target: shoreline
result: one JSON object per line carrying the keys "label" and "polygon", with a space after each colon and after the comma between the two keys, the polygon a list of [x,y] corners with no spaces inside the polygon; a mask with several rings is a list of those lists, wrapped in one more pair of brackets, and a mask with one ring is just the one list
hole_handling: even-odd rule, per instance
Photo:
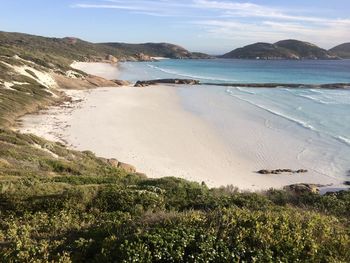
{"label": "shoreline", "polygon": [[[180,100],[178,92],[179,88],[168,85],[158,85],[145,88],[132,88],[128,87],[110,88],[101,88],[93,90],[73,92],[72,96],[81,101],[76,106],[68,105],[68,109],[56,108],[49,109],[45,115],[29,116],[22,130],[32,132],[49,139],[57,139],[66,140],[69,146],[81,150],[91,150],[100,156],[116,158],[136,166],[137,170],[144,173],[149,177],[156,177],[173,176],[199,182],[203,181],[210,186],[235,185],[241,190],[265,190],[271,187],[278,188],[295,183],[316,183],[329,184],[329,181],[315,181],[315,176],[297,175],[263,175],[255,173],[260,169],[275,168],[292,168],[299,169],[304,167],[257,167],[251,157],[237,147],[227,147],[215,127],[192,112],[185,109]],[[38,130],[35,126],[40,123],[43,127]],[[28,123],[34,124],[32,129],[28,129]],[[269,155],[270,160],[279,157]],[[336,187],[336,181],[331,180],[334,185],[331,187]],[[178,149],[180,144],[187,147]],[[262,151],[256,154],[264,154]],[[252,141],[256,140],[251,136]]]}
{"label": "shoreline", "polygon": [[[23,119],[21,131],[34,133],[48,139],[61,141],[78,150],[91,150],[100,156],[117,159],[135,166],[139,172],[144,173],[149,177],[154,178],[173,176],[199,182],[203,181],[210,186],[220,186],[232,183],[227,177],[229,173],[244,174],[249,166],[244,159],[232,155],[215,133],[207,124],[194,115],[182,109],[175,88],[170,86],[159,86],[146,89],[128,88],[100,88],[95,90],[75,92],[75,100],[83,100],[72,108],[52,108],[40,115],[27,116]],[[112,119],[103,119],[102,116],[108,114],[112,106],[118,104],[119,115]],[[104,111],[90,118],[97,107]],[[94,117],[101,121],[92,125]],[[97,105],[103,97],[103,107]],[[113,98],[107,101],[106,93]],[[260,175],[254,175],[255,179],[259,180]],[[140,120],[140,109],[144,115]],[[40,122],[41,129],[36,128]],[[187,129],[192,125],[190,133]],[[248,185],[241,189],[249,189]],[[244,180],[238,184],[244,185]],[[107,138],[108,134],[115,134]],[[124,113],[128,118],[123,117]],[[236,168],[231,164],[235,163]],[[124,127],[123,131],[119,127]]]}

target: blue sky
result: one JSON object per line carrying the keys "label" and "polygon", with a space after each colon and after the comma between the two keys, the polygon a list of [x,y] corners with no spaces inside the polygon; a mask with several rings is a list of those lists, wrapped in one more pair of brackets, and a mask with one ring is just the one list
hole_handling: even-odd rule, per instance
{"label": "blue sky", "polygon": [[324,48],[328,48],[343,42],[350,42],[350,0],[295,0],[291,1],[261,0],[234,1],[230,0],[181,0],[175,1],[163,0],[19,0],[0,0],[0,30],[21,32],[56,37],[74,36],[93,42],[129,42],[133,43],[150,42],[169,42],[181,45],[193,51],[200,51],[215,54],[223,53],[238,47],[255,42],[273,42],[283,39],[293,38],[315,43]]}

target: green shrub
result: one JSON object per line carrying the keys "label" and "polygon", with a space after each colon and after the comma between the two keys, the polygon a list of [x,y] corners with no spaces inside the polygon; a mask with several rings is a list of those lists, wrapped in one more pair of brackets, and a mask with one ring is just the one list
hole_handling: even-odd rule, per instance
{"label": "green shrub", "polygon": [[350,191],[320,195],[307,193],[297,194],[280,190],[270,190],[265,193],[242,193],[232,187],[210,189],[205,185],[173,177],[148,180],[144,175],[127,173],[110,165],[90,152],[72,151],[57,143],[52,143],[32,135],[25,135],[7,130],[0,130],[0,262],[187,262],[350,262],[349,223]]}
{"label": "green shrub", "polygon": [[161,209],[164,205],[164,200],[163,196],[157,193],[150,191],[144,190],[122,189],[117,186],[106,186],[108,187],[101,188],[95,199],[92,201],[91,207],[97,208],[101,211],[109,212],[118,211],[134,213],[150,210],[154,210]]}

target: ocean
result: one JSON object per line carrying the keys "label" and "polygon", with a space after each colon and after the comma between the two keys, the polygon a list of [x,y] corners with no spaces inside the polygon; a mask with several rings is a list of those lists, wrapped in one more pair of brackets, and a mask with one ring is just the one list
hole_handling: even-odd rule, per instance
{"label": "ocean", "polygon": [[[303,142],[304,147],[296,157],[299,162],[323,175],[342,180],[346,180],[350,166],[350,90],[290,88],[286,87],[273,89],[265,88],[252,88],[211,86],[203,85],[193,89],[180,87],[178,92],[185,108],[197,114],[211,122],[221,133],[228,143],[234,139],[230,137],[228,122],[234,122],[233,112],[229,112],[230,107],[222,107],[221,103],[234,104],[243,103],[254,109],[254,117],[250,111],[250,117],[263,119],[266,129],[272,129],[284,132],[286,141],[291,137]],[[276,60],[228,60],[224,59],[206,60],[173,60],[169,59],[156,62],[146,62],[138,63],[128,62],[121,65],[121,74],[119,78],[131,81],[164,78],[192,78],[197,79],[204,83],[279,83],[317,84],[340,83],[350,83],[350,60],[310,60],[298,61]],[[211,97],[210,101],[204,98]]]}
{"label": "ocean", "polygon": [[304,60],[300,61],[282,60],[246,60],[222,59],[200,60],[178,60],[167,59],[157,62],[132,62],[122,63],[121,67],[124,71],[121,76],[122,79],[127,79],[133,81],[145,79],[168,78],[192,78],[200,80],[201,82],[216,83],[292,83],[315,84],[335,83],[342,82],[350,83],[350,60]]}

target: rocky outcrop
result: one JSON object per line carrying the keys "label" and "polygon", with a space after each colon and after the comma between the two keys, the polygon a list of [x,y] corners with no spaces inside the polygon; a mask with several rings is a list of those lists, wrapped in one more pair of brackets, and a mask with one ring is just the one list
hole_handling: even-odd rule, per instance
{"label": "rocky outcrop", "polygon": [[104,163],[109,165],[113,167],[121,169],[129,173],[135,173],[135,174],[143,177],[147,177],[145,174],[137,172],[135,167],[129,164],[121,162],[114,158],[107,159],[102,157],[98,158]]}
{"label": "rocky outcrop", "polygon": [[63,40],[64,41],[68,44],[73,45],[77,44],[77,43],[79,39],[75,37],[67,37],[63,38]]}
{"label": "rocky outcrop", "polygon": [[85,79],[90,83],[95,86],[97,87],[110,86],[118,86],[114,81],[108,80],[101,77],[96,76],[92,75],[88,75]]}
{"label": "rocky outcrop", "polygon": [[318,194],[319,192],[319,188],[323,186],[324,185],[312,184],[306,184],[300,183],[302,184],[294,184],[286,186],[283,189],[287,191],[293,192],[297,194],[310,193]]}
{"label": "rocky outcrop", "polygon": [[78,78],[79,77],[69,77],[65,75],[54,73],[52,73],[52,76],[57,83],[60,88],[67,89],[87,89],[99,87],[117,87],[130,85],[131,84],[127,81],[119,80],[108,80],[97,76],[91,75],[82,76]]}
{"label": "rocky outcrop", "polygon": [[119,164],[119,161],[117,159],[111,158],[112,159],[107,159],[107,161],[106,162],[110,165],[116,168],[118,168]]}
{"label": "rocky outcrop", "polygon": [[129,173],[136,173],[136,168],[133,166],[132,165],[121,162],[119,162],[117,167],[124,170],[125,171]]}
{"label": "rocky outcrop", "polygon": [[113,82],[118,86],[127,86],[131,84],[129,81],[123,80],[110,80]]}
{"label": "rocky outcrop", "polygon": [[192,85],[196,85],[200,84],[200,81],[192,79],[159,79],[155,80],[139,81],[138,80],[134,86],[137,87],[144,87],[152,85],[163,84],[183,84]]}
{"label": "rocky outcrop", "polygon": [[138,53],[134,55],[136,56],[135,57],[137,61],[142,61],[140,62],[147,61],[145,62],[150,61],[155,61],[157,60],[152,57],[148,55],[146,55],[143,53]]}
{"label": "rocky outcrop", "polygon": [[105,59],[108,61],[112,63],[117,63],[118,61],[118,59],[112,55],[108,54],[110,55],[107,55]]}
{"label": "rocky outcrop", "polygon": [[262,174],[279,174],[286,173],[297,174],[306,173],[309,171],[305,169],[294,170],[290,169],[277,169],[275,170],[261,170],[257,171],[257,173]]}

